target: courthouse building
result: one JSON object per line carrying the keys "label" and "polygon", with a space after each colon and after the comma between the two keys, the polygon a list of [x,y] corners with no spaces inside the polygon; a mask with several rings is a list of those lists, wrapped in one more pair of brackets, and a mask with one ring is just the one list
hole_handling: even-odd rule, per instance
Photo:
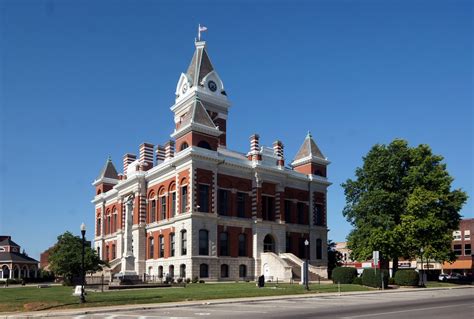
{"label": "courthouse building", "polygon": [[[145,274],[186,278],[198,277],[213,281],[252,279],[264,273],[268,279],[290,280],[307,257],[310,261],[310,272],[327,278],[327,188],[330,184],[327,178],[327,166],[329,162],[322,153],[309,132],[291,163],[286,163],[283,143],[277,139],[270,147],[260,145],[258,134],[250,136],[249,149],[242,152],[232,150],[227,147],[229,112],[230,102],[222,80],[211,62],[204,41],[196,41],[194,54],[186,72],[181,74],[175,90],[175,104],[171,106],[175,127],[170,140],[160,145],[146,143],[140,144],[138,156],[130,152],[123,156],[123,172],[119,173],[110,158],[94,182],[95,228],[94,247],[103,259],[109,260],[111,273],[124,276]],[[257,126],[249,115],[248,124]],[[300,116],[294,112],[287,116]]]}

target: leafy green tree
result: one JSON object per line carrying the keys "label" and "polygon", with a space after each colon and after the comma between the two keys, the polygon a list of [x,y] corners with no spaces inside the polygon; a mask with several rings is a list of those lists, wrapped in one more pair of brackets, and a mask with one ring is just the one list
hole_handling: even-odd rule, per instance
{"label": "leafy green tree", "polygon": [[356,169],[354,180],[348,179],[343,185],[347,203],[342,213],[354,228],[348,236],[348,245],[352,252],[351,256],[358,260],[370,260],[373,250],[380,251],[383,258],[392,260],[396,272],[399,257],[409,258],[420,257],[420,248],[424,249],[423,258],[432,258],[439,261],[454,261],[454,255],[451,249],[452,231],[457,229],[460,219],[459,212],[467,199],[466,193],[458,189],[451,190],[452,178],[447,171],[442,156],[434,155],[428,145],[420,145],[411,149],[406,141],[397,139],[388,145],[375,145],[364,158],[363,166]]}
{"label": "leafy green tree", "polygon": [[[51,250],[49,257],[50,269],[57,275],[63,276],[68,283],[72,282],[73,277],[77,277],[81,275],[82,242],[82,239],[78,236],[74,236],[71,232],[66,232],[63,234],[58,236],[58,240]],[[102,267],[108,264],[101,260],[96,252],[90,247],[86,246],[84,264],[86,272],[93,272],[102,270]]]}

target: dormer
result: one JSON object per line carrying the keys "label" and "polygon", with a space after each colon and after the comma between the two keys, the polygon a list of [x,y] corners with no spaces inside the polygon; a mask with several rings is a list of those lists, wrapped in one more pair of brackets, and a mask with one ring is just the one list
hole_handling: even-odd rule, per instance
{"label": "dormer", "polygon": [[107,192],[113,188],[119,181],[119,177],[117,171],[114,166],[110,157],[109,157],[100,173],[93,183],[96,188],[96,195]]}
{"label": "dormer", "polygon": [[304,174],[311,175],[315,175],[325,177],[327,177],[327,165],[331,164],[323,154],[313,139],[311,134],[309,131],[303,143],[291,164],[294,170]]}

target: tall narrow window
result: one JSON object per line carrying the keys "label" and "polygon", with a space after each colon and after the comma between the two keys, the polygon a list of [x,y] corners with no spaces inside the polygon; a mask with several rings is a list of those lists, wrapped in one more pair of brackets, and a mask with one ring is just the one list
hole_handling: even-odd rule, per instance
{"label": "tall narrow window", "polygon": [[245,218],[245,214],[246,198],[246,194],[242,192],[238,192],[237,195],[237,213],[238,217],[243,218]]}
{"label": "tall narrow window", "polygon": [[186,230],[182,230],[181,233],[181,255],[186,255],[187,253],[187,232]]}
{"label": "tall narrow window", "polygon": [[199,255],[209,255],[209,240],[208,231],[203,229],[202,228],[199,232]]}
{"label": "tall narrow window", "polygon": [[219,252],[220,256],[229,256],[229,242],[228,233],[226,232],[221,232],[219,235]]}
{"label": "tall narrow window", "polygon": [[316,242],[316,259],[322,259],[322,241],[321,239],[317,239]]}
{"label": "tall narrow window", "polygon": [[116,245],[114,244],[112,244],[112,259],[113,261],[116,257]]}
{"label": "tall narrow window", "polygon": [[241,278],[245,278],[247,275],[247,266],[242,264],[240,265],[239,266],[239,277]]}
{"label": "tall narrow window", "polygon": [[158,276],[159,278],[163,278],[163,266],[159,266],[158,269]]}
{"label": "tall narrow window", "polygon": [[165,246],[164,241],[164,237],[165,236],[161,235],[159,237],[159,258],[163,258],[164,256],[164,250]]}
{"label": "tall narrow window", "polygon": [[150,209],[150,223],[152,223],[156,221],[156,200],[152,200],[151,202]]}
{"label": "tall narrow window", "polygon": [[106,253],[105,260],[108,261],[109,259],[109,246],[106,246],[106,250],[105,255]]}
{"label": "tall narrow window", "polygon": [[149,237],[149,258],[152,259],[154,258],[154,237]]}
{"label": "tall narrow window", "polygon": [[320,204],[316,204],[315,207],[316,211],[315,211],[313,224],[319,226],[324,226],[324,205]]}
{"label": "tall narrow window", "polygon": [[241,256],[247,256],[247,245],[246,234],[241,233],[238,237],[238,255]]}
{"label": "tall narrow window", "polygon": [[229,266],[226,264],[222,264],[221,267],[221,277],[224,278],[228,278],[229,276]]}
{"label": "tall narrow window", "polygon": [[170,265],[169,267],[169,271],[168,272],[170,277],[173,278],[174,278],[174,265]]}
{"label": "tall narrow window", "polygon": [[162,196],[160,199],[161,203],[161,220],[165,220],[166,218],[166,196]]}
{"label": "tall narrow window", "polygon": [[467,256],[471,256],[471,244],[465,244],[464,247],[464,255]]}
{"label": "tall narrow window", "polygon": [[107,217],[107,234],[110,234],[111,232],[111,217],[109,214]]}
{"label": "tall narrow window", "polygon": [[101,234],[101,226],[102,228],[101,222],[101,218],[98,218],[97,221],[97,231],[96,229],[97,236],[100,236]]}
{"label": "tall narrow window", "polygon": [[113,215],[113,223],[112,232],[116,232],[117,230],[117,218],[118,216],[116,212]]}
{"label": "tall narrow window", "polygon": [[200,212],[209,212],[209,186],[207,185],[199,184],[199,209]]}
{"label": "tall narrow window", "polygon": [[180,276],[181,278],[185,278],[186,276],[186,266],[185,264],[181,264],[180,267]]}
{"label": "tall narrow window", "polygon": [[227,190],[219,189],[218,192],[218,213],[221,215],[228,215],[228,207],[229,191]]}
{"label": "tall narrow window", "polygon": [[264,220],[268,220],[273,221],[274,219],[274,198],[269,196],[262,196],[262,216]]}
{"label": "tall narrow window", "polygon": [[172,233],[170,235],[170,256],[173,257],[175,256],[175,235],[176,234]]}
{"label": "tall narrow window", "polygon": [[290,200],[285,200],[284,203],[284,210],[285,222],[287,223],[291,223],[291,208],[292,204]]}
{"label": "tall narrow window", "polygon": [[304,224],[305,220],[304,216],[305,214],[305,204],[300,202],[298,203],[297,204],[297,220],[298,224]]}
{"label": "tall narrow window", "polygon": [[171,217],[174,217],[176,214],[176,192],[173,192],[171,195]]}
{"label": "tall narrow window", "polygon": [[181,186],[181,213],[185,213],[187,210],[188,195],[188,191],[187,186],[183,186],[182,188]]}

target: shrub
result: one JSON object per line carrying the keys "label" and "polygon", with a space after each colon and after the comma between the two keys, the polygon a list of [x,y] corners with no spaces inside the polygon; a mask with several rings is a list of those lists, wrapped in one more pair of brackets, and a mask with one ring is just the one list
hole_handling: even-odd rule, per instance
{"label": "shrub", "polygon": [[203,280],[199,280],[199,283],[205,283],[205,281]]}
{"label": "shrub", "polygon": [[195,276],[192,281],[192,283],[198,283],[199,279],[199,277],[197,276]]}
{"label": "shrub", "polygon": [[390,285],[394,285],[395,283],[395,279],[392,277],[390,277],[388,281],[389,286]]}
{"label": "shrub", "polygon": [[183,282],[183,278],[177,278],[176,282],[177,280],[177,283],[182,283]]}
{"label": "shrub", "polygon": [[353,281],[357,276],[357,271],[355,268],[347,267],[336,267],[332,272],[332,279],[334,283],[349,284],[351,284]]}
{"label": "shrub", "polygon": [[190,278],[186,278],[186,282],[188,285],[191,281],[191,279]]}
{"label": "shrub", "polygon": [[362,279],[361,277],[357,277],[353,280],[352,284],[361,285],[362,285]]}
{"label": "shrub", "polygon": [[395,274],[394,279],[396,284],[402,286],[417,286],[419,282],[419,274],[418,272],[414,270],[407,269],[405,270],[398,270]]}
{"label": "shrub", "polygon": [[[371,287],[380,288],[382,287],[382,277],[383,275],[383,283],[384,287],[388,287],[388,271],[384,269],[380,270],[381,269],[377,269],[367,268],[369,269],[364,269],[362,276],[361,275],[363,285]],[[382,271],[382,275],[381,274]]]}

